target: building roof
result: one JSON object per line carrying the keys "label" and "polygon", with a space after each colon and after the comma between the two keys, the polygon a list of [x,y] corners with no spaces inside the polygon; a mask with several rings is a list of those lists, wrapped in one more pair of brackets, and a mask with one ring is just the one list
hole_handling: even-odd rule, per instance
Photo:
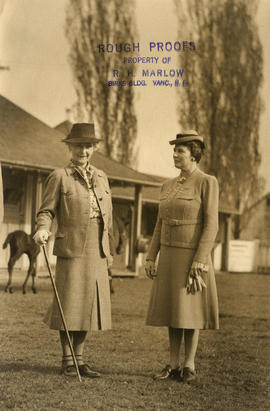
{"label": "building roof", "polygon": [[[71,124],[69,121],[65,121],[54,128],[50,127],[6,98],[0,95],[0,161],[3,165],[27,169],[38,170],[42,172],[47,173],[56,168],[61,167],[65,167],[69,160],[69,153],[65,146],[61,141],[69,132]],[[109,158],[98,152],[95,152],[92,159],[93,165],[101,169],[106,173],[110,180],[115,182],[117,185],[112,184],[112,193],[114,198],[118,198],[134,201],[134,189],[131,185],[140,184],[144,186],[142,192],[143,201],[148,203],[157,204],[159,201],[160,185],[168,178],[141,173],[114,160]],[[238,214],[237,210],[220,205],[220,211],[229,214]]]}
{"label": "building roof", "polygon": [[251,205],[246,209],[243,212],[243,214],[247,212],[250,212],[250,210],[255,208],[259,205],[264,201],[269,201],[270,199],[270,192],[267,192],[258,199]]}
{"label": "building roof", "polygon": [[72,125],[72,123],[68,120],[66,120],[62,122],[55,127],[55,129],[65,135],[68,135],[71,129]]}
{"label": "building roof", "polygon": [[[69,160],[69,155],[68,151],[61,141],[64,137],[65,133],[59,131],[68,124],[65,122],[58,126],[58,130],[50,127],[9,100],[0,95],[0,160],[3,165],[28,169],[36,169],[44,172],[48,172],[55,168],[65,167]],[[117,162],[95,151],[92,159],[93,165],[103,170],[111,180],[118,181],[122,183],[147,185],[152,186],[159,186],[160,184],[157,180],[147,175]]]}

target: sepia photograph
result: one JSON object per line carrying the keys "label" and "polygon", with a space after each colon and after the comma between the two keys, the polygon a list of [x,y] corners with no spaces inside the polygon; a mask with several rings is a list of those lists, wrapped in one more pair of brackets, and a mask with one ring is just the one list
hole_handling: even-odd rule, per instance
{"label": "sepia photograph", "polygon": [[270,0],[0,0],[0,405],[1,410],[207,410],[265,410],[270,408],[270,102]]}

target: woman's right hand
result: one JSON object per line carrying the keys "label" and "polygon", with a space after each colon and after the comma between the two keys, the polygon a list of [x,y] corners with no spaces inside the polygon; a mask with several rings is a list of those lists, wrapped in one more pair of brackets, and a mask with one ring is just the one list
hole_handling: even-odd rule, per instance
{"label": "woman's right hand", "polygon": [[45,245],[48,240],[48,239],[51,234],[51,233],[46,230],[38,230],[33,237],[34,240],[36,244],[41,245]]}
{"label": "woman's right hand", "polygon": [[156,273],[155,262],[151,260],[147,260],[145,263],[145,268],[146,274],[148,278],[153,279],[155,276],[156,278]]}

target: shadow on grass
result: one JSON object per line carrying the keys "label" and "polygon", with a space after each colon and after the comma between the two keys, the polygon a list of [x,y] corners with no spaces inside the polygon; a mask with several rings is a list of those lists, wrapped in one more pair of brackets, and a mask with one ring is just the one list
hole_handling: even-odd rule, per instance
{"label": "shadow on grass", "polygon": [[227,318],[244,319],[249,320],[253,319],[254,323],[256,321],[263,322],[267,322],[268,320],[269,319],[260,317],[252,318],[250,316],[244,315],[233,315],[235,314],[224,313],[220,312],[219,314],[219,318]]}
{"label": "shadow on grass", "polygon": [[[55,375],[60,374],[60,367],[54,366],[46,366],[29,364],[20,362],[15,362],[17,363],[0,364],[0,373],[6,373],[8,372],[19,373],[23,371],[27,371],[35,373],[50,375]],[[99,366],[98,371],[104,376],[113,377],[117,377],[121,379],[129,377],[128,379],[132,380],[137,377],[152,378],[153,373],[149,372],[139,372],[127,370],[117,370],[109,371]],[[97,367],[93,367],[91,368],[97,369]]]}
{"label": "shadow on grass", "polygon": [[145,372],[141,372],[120,370],[118,371],[116,370],[109,372],[105,370],[101,370],[102,375],[122,377],[130,377],[128,378],[133,379],[136,377],[152,378],[153,374],[154,373]]}
{"label": "shadow on grass", "polygon": [[29,364],[25,363],[16,362],[16,363],[0,364],[0,373],[3,372],[14,372],[29,371],[34,373],[38,373],[42,374],[51,375],[59,374],[60,370],[59,367],[46,366]]}

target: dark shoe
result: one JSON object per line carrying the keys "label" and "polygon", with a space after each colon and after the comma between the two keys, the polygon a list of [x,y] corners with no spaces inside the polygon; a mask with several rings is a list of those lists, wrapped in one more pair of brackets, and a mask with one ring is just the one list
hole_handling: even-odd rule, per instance
{"label": "dark shoe", "polygon": [[189,383],[195,380],[196,378],[196,371],[191,369],[188,367],[184,367],[182,375],[182,381],[185,383]]}
{"label": "dark shoe", "polygon": [[68,365],[66,366],[62,366],[61,373],[62,374],[69,377],[76,377],[77,375],[76,369],[74,365]]}
{"label": "dark shoe", "polygon": [[90,369],[89,365],[85,364],[79,366],[79,370],[82,377],[83,376],[90,378],[99,378],[100,376],[101,375],[97,372]]}
{"label": "dark shoe", "polygon": [[171,370],[170,378],[172,379],[179,380],[181,379],[181,375],[182,371],[181,371],[180,367],[178,367],[176,368]]}
{"label": "dark shoe", "polygon": [[166,366],[161,372],[161,373],[154,375],[153,378],[155,380],[164,380],[168,378],[176,379],[180,378],[181,372],[179,367],[172,369],[170,365],[166,365]]}

